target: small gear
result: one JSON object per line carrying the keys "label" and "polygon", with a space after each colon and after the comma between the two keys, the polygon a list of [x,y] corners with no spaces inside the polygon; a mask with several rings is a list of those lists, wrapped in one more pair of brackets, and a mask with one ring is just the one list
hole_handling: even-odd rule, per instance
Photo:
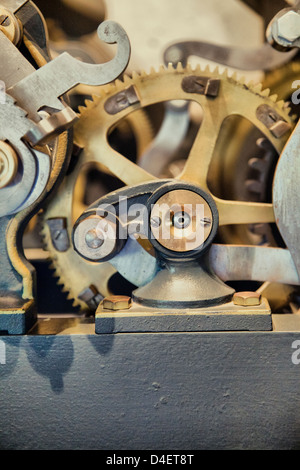
{"label": "small gear", "polygon": [[[223,150],[223,161],[228,161],[229,165],[223,165],[222,180],[214,189],[219,192],[220,196],[259,202],[270,202],[272,198],[271,192],[272,180],[279,154],[268,140],[260,135],[255,128],[247,123],[240,122],[234,129],[239,136],[234,143],[235,148],[229,148],[221,144]],[[222,243],[234,243],[255,244],[273,246],[283,246],[284,244],[275,225],[265,224],[252,224],[248,226],[223,227],[220,232]],[[284,100],[289,107],[286,112],[295,113],[292,117],[294,121],[299,113],[299,106],[294,106],[290,99],[293,92],[293,82],[299,79],[300,67],[300,62],[291,62],[275,70],[269,72],[264,76],[263,86],[270,89],[280,100]]]}
{"label": "small gear", "polygon": [[[226,121],[228,117],[242,117],[260,130],[276,149],[279,153],[290,134],[293,124],[283,101],[276,102],[276,96],[269,96],[269,90],[263,90],[261,85],[247,85],[242,81],[237,81],[236,76],[228,77],[227,72],[219,74],[218,70],[212,71],[207,67],[204,71],[199,67],[193,69],[189,66],[183,69],[180,63],[175,70],[171,65],[166,70],[163,66],[159,71],[151,70],[150,75],[143,72],[113,83],[102,88],[101,95],[86,103],[86,107],[80,109],[80,119],[74,129],[75,142],[82,150],[60,188],[56,198],[50,203],[43,216],[43,232],[46,248],[50,254],[55,272],[64,289],[75,302],[85,309],[90,299],[99,299],[99,294],[106,295],[109,291],[108,282],[115,270],[109,263],[95,264],[87,262],[74,251],[71,245],[71,234],[74,222],[79,214],[74,213],[73,196],[78,176],[85,165],[96,162],[108,173],[113,174],[126,185],[133,185],[156,179],[152,175],[119,153],[109,145],[108,136],[110,129],[133,112],[161,102],[175,100],[195,101],[202,107],[204,116],[201,125],[182,172],[178,178],[198,185],[203,189],[211,193],[208,176],[214,173],[215,152],[223,150],[219,148],[220,135],[224,133],[224,138],[227,145],[236,140],[236,135],[226,133]],[[221,225],[235,224],[242,220],[243,224],[274,221],[272,205],[237,201],[226,201],[214,195],[219,211]],[[59,222],[69,243],[58,249],[51,233],[51,223]],[[270,120],[270,113],[275,117],[276,122]]]}

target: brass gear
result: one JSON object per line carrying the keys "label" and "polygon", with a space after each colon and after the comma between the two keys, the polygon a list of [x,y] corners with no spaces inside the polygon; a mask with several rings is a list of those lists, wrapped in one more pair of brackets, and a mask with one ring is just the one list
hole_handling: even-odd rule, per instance
{"label": "brass gear", "polygon": [[[111,276],[115,273],[115,269],[107,263],[104,269],[98,266],[85,263],[81,263],[82,259],[75,253],[71,247],[65,252],[58,252],[53,245],[50,232],[47,223],[47,219],[65,217],[68,222],[68,232],[70,241],[72,224],[86,207],[84,203],[84,195],[87,184],[87,174],[91,167],[89,163],[93,166],[98,163],[101,169],[108,174],[109,172],[95,160],[89,162],[83,161],[79,155],[79,159],[76,164],[76,169],[70,174],[66,176],[56,196],[40,215],[40,220],[42,224],[41,234],[43,239],[44,249],[49,252],[51,261],[50,268],[54,270],[53,274],[58,280],[58,284],[62,287],[62,291],[68,293],[68,299],[73,299],[73,305],[86,309],[87,304],[78,297],[85,289],[81,287],[82,279],[87,279],[87,283],[86,288],[92,286],[104,295],[108,294],[108,282]],[[132,132],[135,140],[137,156],[137,160],[143,154],[153,138],[153,131],[151,122],[146,114],[143,110],[139,110],[134,115],[130,115],[119,123],[118,121],[111,127],[110,132],[116,128],[120,128],[121,132]],[[76,263],[80,263],[81,277],[76,279],[77,275],[74,275],[74,268],[76,268]],[[66,212],[64,206],[67,198],[69,203],[69,196],[72,200]],[[97,282],[97,276],[101,275],[101,283]],[[86,100],[86,107],[90,106],[91,101]],[[96,94],[92,98],[97,100]]]}
{"label": "brass gear", "polygon": [[[213,196],[219,211],[220,225],[243,223],[274,222],[274,215],[272,205],[237,201],[226,201],[214,196],[209,189],[207,177],[213,167],[213,158],[221,133],[227,130],[222,125],[227,117],[233,115],[242,116],[257,127],[279,153],[290,134],[293,124],[283,101],[277,102],[275,96],[269,96],[269,90],[263,90],[261,85],[245,85],[243,81],[238,81],[235,76],[228,77],[227,72],[219,74],[218,69],[211,71],[208,67],[202,71],[199,65],[195,70],[188,65],[184,70],[180,63],[175,70],[171,65],[166,69],[162,66],[158,72],[152,69],[150,73],[133,73],[132,78],[126,76],[123,82],[118,80],[112,84],[102,88],[101,95],[86,103],[86,107],[80,109],[80,119],[74,128],[74,136],[76,144],[83,149],[73,170],[65,179],[56,197],[49,205],[43,216],[44,222],[43,231],[46,247],[50,254],[55,272],[63,289],[69,293],[69,297],[82,307],[86,308],[85,303],[78,297],[85,289],[92,286],[103,295],[108,294],[108,282],[115,270],[109,263],[95,264],[87,262],[76,253],[71,246],[64,252],[58,252],[53,246],[47,221],[51,218],[65,218],[70,241],[74,221],[79,214],[73,214],[73,195],[76,181],[83,166],[95,160],[127,185],[133,185],[156,179],[150,174],[114,150],[109,146],[107,137],[110,129],[133,112],[148,106],[165,101],[176,100],[194,101],[202,107],[204,115],[201,125],[186,162],[183,172],[177,178],[198,185]],[[133,90],[136,97],[135,101],[114,114],[108,112],[105,105],[117,95],[129,89]],[[258,112],[260,108],[274,113],[280,121],[284,123],[285,130],[283,134],[275,137],[267,115],[263,119]],[[210,95],[207,87],[208,81],[218,88]],[[227,134],[227,142],[237,137]],[[191,82],[191,88],[187,89],[183,84]]]}
{"label": "brass gear", "polygon": [[[235,132],[239,137],[227,144],[226,140],[220,141],[222,164],[216,161],[216,166],[219,171],[217,180],[213,183],[213,189],[224,197],[239,199],[243,198],[255,201],[267,201],[268,181],[271,181],[279,154],[265,138],[260,138],[254,127],[248,122],[233,122],[231,132]],[[223,227],[220,232],[221,240],[225,243],[248,244],[265,244],[277,247],[277,239],[274,235],[272,227],[268,224],[255,224],[251,226],[241,225]],[[289,101],[293,90],[292,85],[295,80],[299,79],[300,71],[300,62],[293,61],[279,68],[266,73],[263,82],[263,87],[270,89],[271,93],[276,95],[279,100]],[[298,108],[290,104],[291,112],[299,113]]]}
{"label": "brass gear", "polygon": [[292,87],[292,85],[295,80],[299,80],[300,72],[300,62],[294,61],[288,63],[281,67],[272,71],[266,73],[263,82],[264,86],[271,89],[270,90],[278,95],[278,99],[289,100],[291,94],[294,90]]}

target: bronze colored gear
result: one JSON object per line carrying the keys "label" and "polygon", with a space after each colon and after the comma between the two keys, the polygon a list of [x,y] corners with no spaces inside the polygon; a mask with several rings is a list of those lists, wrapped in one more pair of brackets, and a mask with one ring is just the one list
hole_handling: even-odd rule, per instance
{"label": "bronze colored gear", "polygon": [[295,80],[299,80],[300,74],[300,62],[293,61],[279,68],[269,72],[265,75],[263,83],[265,87],[271,88],[272,93],[276,93],[278,95],[278,99],[288,100],[291,95],[295,89],[293,89],[292,85]]}
{"label": "bronze colored gear", "polygon": [[[62,291],[68,293],[68,298],[73,300],[74,307],[79,305],[83,309],[87,307],[87,303],[83,301],[77,296],[91,286],[102,294],[107,295],[110,293],[108,289],[108,281],[115,272],[115,270],[110,264],[106,263],[104,267],[84,262],[75,252],[71,247],[65,252],[58,252],[53,245],[50,232],[46,222],[49,218],[57,218],[64,217],[68,222],[68,226],[69,242],[71,239],[71,232],[73,223],[76,219],[86,207],[84,203],[84,195],[87,183],[87,174],[91,166],[99,166],[104,172],[109,173],[105,167],[101,166],[99,161],[92,159],[91,160],[83,159],[79,156],[76,168],[70,175],[66,176],[57,195],[46,209],[41,215],[43,226],[41,234],[43,238],[45,248],[49,253],[52,262],[50,266],[54,271],[54,276],[58,278],[58,284],[62,286]],[[120,126],[122,132],[132,132],[135,139],[137,154],[137,160],[141,156],[153,139],[153,131],[151,123],[146,113],[141,109],[120,122],[116,122],[109,131]],[[78,273],[74,273],[77,263],[80,268],[80,277],[78,277]],[[87,108],[91,107],[92,101],[86,101]],[[82,281],[87,279],[87,285],[82,287]],[[99,100],[96,96],[92,99]]]}
{"label": "bronze colored gear", "polygon": [[[88,263],[75,252],[71,246],[64,252],[58,252],[53,246],[47,221],[52,218],[64,218],[70,240],[74,221],[79,214],[74,214],[72,200],[76,181],[83,166],[91,162],[97,162],[122,181],[126,185],[134,185],[156,179],[150,174],[114,150],[109,146],[107,137],[110,129],[133,112],[160,102],[174,100],[188,100],[197,102],[203,109],[203,120],[188,157],[183,172],[176,178],[198,185],[213,196],[219,211],[220,225],[243,223],[274,222],[273,204],[264,204],[224,200],[213,195],[208,185],[208,174],[214,166],[214,154],[222,132],[224,131],[228,142],[236,139],[236,135],[228,135],[222,123],[230,116],[241,116],[257,127],[279,152],[289,136],[293,125],[283,102],[276,102],[276,97],[269,95],[269,90],[263,90],[261,85],[246,85],[234,76],[228,78],[227,71],[220,75],[218,70],[212,71],[207,67],[204,71],[199,66],[194,70],[188,65],[184,70],[180,63],[176,69],[170,66],[166,69],[162,66],[158,72],[152,70],[148,75],[144,72],[133,74],[132,78],[125,77],[124,82],[118,81],[102,88],[101,96],[86,104],[85,108],[80,109],[81,118],[74,128],[75,143],[83,149],[73,170],[65,179],[56,198],[51,202],[44,215],[44,225],[43,230],[46,246],[50,253],[60,283],[73,299],[82,306],[86,307],[83,301],[77,297],[87,288],[92,287],[105,296],[108,292],[108,281],[114,271],[110,263],[96,264]],[[273,113],[277,120],[283,123],[284,132],[279,135],[274,133],[268,113]]]}
{"label": "bronze colored gear", "polygon": [[[268,181],[271,181],[279,154],[265,138],[261,138],[250,122],[232,122],[231,132],[236,132],[237,138],[229,143],[223,140],[220,144],[222,164],[216,161],[216,172],[218,176],[212,187],[224,197],[267,202]],[[277,245],[272,228],[269,224],[255,224],[251,226],[241,225],[223,227],[220,231],[222,242],[226,243],[247,244],[267,244],[273,246]],[[288,101],[295,88],[292,87],[293,82],[299,79],[300,73],[300,62],[291,62],[277,69],[269,72],[264,77],[263,86],[270,89],[272,94],[276,95],[277,99]],[[293,112],[298,112],[297,108],[290,103]]]}

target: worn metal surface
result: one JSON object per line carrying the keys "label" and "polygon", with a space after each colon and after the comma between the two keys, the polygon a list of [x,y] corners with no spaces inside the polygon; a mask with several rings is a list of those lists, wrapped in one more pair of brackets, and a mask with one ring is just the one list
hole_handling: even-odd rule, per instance
{"label": "worn metal surface", "polygon": [[298,123],[294,131],[283,150],[277,165],[273,182],[273,197],[274,211],[276,218],[276,222],[282,236],[291,254],[299,276],[300,273],[300,256],[299,249],[300,237],[299,226],[300,208],[297,195],[299,186],[300,170],[299,161],[300,157],[299,153],[300,137],[300,123]]}
{"label": "worn metal surface", "polygon": [[285,53],[274,50],[267,42],[259,47],[253,49],[223,46],[202,41],[184,41],[173,44],[166,49],[164,53],[164,61],[167,65],[169,62],[186,64],[190,56],[196,56],[222,64],[231,67],[242,70],[271,70],[279,67],[287,63],[296,55],[295,51]]}
{"label": "worn metal surface", "polygon": [[173,161],[175,156],[187,133],[190,121],[189,108],[189,102],[174,101],[165,103],[165,112],[164,119],[158,133],[150,146],[143,154],[139,161],[139,165],[150,173],[157,177],[159,177],[169,164]]}
{"label": "worn metal surface", "polygon": [[[295,331],[290,321],[288,330],[277,332],[143,334],[93,335],[88,324],[74,330],[74,335],[68,333],[73,331],[69,321],[64,328],[56,329],[56,335],[33,335],[21,337],[4,337],[6,364],[0,364],[0,395],[6,397],[0,404],[0,449],[116,449],[120,450],[161,449],[189,450],[196,449],[300,449],[300,365],[292,363],[292,354],[298,351],[291,346],[300,339],[299,326]],[[45,321],[45,329],[51,332],[51,321]],[[287,323],[285,314],[282,321]]]}
{"label": "worn metal surface", "polygon": [[202,258],[199,260],[191,261],[186,259],[173,261],[168,260],[160,271],[155,275],[154,279],[144,286],[140,287],[132,293],[134,300],[141,305],[159,308],[194,308],[215,305],[219,305],[230,301],[234,292],[232,288],[223,283],[210,269]]}
{"label": "worn metal surface", "polygon": [[[98,29],[99,37],[108,43],[118,43],[117,55],[110,61],[103,64],[90,64],[84,63],[74,58],[66,52],[62,54],[32,73],[10,87],[9,92],[16,99],[20,105],[25,107],[29,114],[33,117],[42,106],[47,106],[56,109],[63,109],[63,105],[58,98],[77,85],[81,83],[91,85],[103,85],[117,78],[124,70],[128,63],[130,55],[130,45],[129,40],[124,30],[120,25],[110,21],[106,21],[101,24]],[[5,58],[8,55],[17,55],[11,48],[7,47],[3,53]]]}
{"label": "worn metal surface", "polygon": [[25,4],[29,1],[27,0],[2,0],[1,3],[2,5],[10,10],[14,13]]}
{"label": "worn metal surface", "polygon": [[211,267],[221,279],[225,281],[232,280],[248,280],[281,282],[287,284],[291,284],[298,285],[300,281],[292,255],[289,250],[277,248],[259,246],[225,245],[213,244],[209,254]]}
{"label": "worn metal surface", "polygon": [[232,301],[218,306],[213,306],[202,308],[177,309],[166,306],[162,309],[142,306],[136,303],[132,303],[129,307],[118,309],[121,311],[115,312],[105,310],[104,306],[101,302],[95,314],[95,333],[100,334],[131,333],[168,332],[189,332],[212,331],[267,331],[272,330],[271,310],[266,299],[263,299],[261,305],[244,307],[236,306]]}
{"label": "worn metal surface", "polygon": [[67,223],[65,218],[62,217],[58,218],[52,218],[47,220],[47,224],[48,224],[51,236],[51,240],[54,247],[57,251],[62,252],[67,251],[70,246],[70,242],[67,229]]}
{"label": "worn metal surface", "polygon": [[9,95],[5,95],[5,101],[0,108],[0,115],[1,129],[0,136],[1,140],[6,140],[13,146],[22,164],[18,163],[18,168],[16,177],[13,182],[9,185],[0,189],[1,193],[0,206],[0,217],[20,211],[32,203],[32,194],[34,191],[34,198],[37,199],[46,187],[50,173],[50,159],[48,154],[32,150],[22,141],[22,137],[34,124],[27,118],[24,110],[15,105],[14,101]]}
{"label": "worn metal surface", "polygon": [[[224,281],[245,280],[279,282],[286,284],[298,285],[300,281],[294,261],[289,250],[277,248],[257,246],[243,246],[212,244],[209,254],[210,265],[213,271]],[[156,258],[141,247],[136,241],[129,238],[123,250],[114,258],[110,261],[121,274],[132,283],[137,286],[143,285],[150,281],[156,274],[159,266]]]}

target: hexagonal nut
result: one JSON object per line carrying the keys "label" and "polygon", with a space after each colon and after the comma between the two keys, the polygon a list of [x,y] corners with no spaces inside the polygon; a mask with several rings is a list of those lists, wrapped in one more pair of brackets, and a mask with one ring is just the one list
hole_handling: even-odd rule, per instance
{"label": "hexagonal nut", "polygon": [[102,303],[102,308],[106,310],[119,310],[128,309],[131,307],[132,301],[131,297],[127,296],[119,295],[113,295],[107,297],[102,300],[101,305]]}
{"label": "hexagonal nut", "polygon": [[300,36],[300,16],[297,12],[293,11],[288,11],[277,19],[277,23],[278,37],[288,41],[292,43],[297,40]]}
{"label": "hexagonal nut", "polygon": [[233,298],[233,302],[235,305],[244,306],[257,306],[261,304],[261,296],[259,293],[255,292],[246,291],[244,292],[238,292],[234,294]]}

